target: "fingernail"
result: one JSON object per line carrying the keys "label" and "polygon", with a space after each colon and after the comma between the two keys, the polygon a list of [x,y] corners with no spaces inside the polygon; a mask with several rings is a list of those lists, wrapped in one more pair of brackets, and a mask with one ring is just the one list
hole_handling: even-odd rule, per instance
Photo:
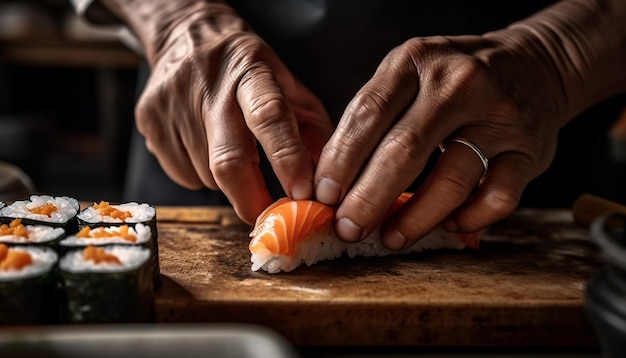
{"label": "fingernail", "polygon": [[312,194],[312,182],[308,180],[303,179],[295,183],[292,187],[291,191],[291,195],[292,199],[296,200],[300,200],[309,199]]}
{"label": "fingernail", "polygon": [[396,230],[394,230],[390,232],[383,238],[383,242],[386,247],[393,250],[398,250],[403,249],[406,244],[407,240],[405,236]]}
{"label": "fingernail", "polygon": [[444,230],[448,232],[454,233],[458,232],[458,227],[455,222],[455,221],[449,218],[448,218],[444,220],[441,225],[443,229]]}
{"label": "fingernail", "polygon": [[339,237],[344,240],[350,242],[354,242],[358,241],[361,237],[362,233],[362,229],[348,218],[342,218],[337,221],[336,226],[336,232]]}
{"label": "fingernail", "polygon": [[341,189],[339,185],[335,180],[328,178],[322,178],[318,183],[316,189],[316,199],[321,202],[328,205],[333,205],[338,203],[340,198],[341,193]]}

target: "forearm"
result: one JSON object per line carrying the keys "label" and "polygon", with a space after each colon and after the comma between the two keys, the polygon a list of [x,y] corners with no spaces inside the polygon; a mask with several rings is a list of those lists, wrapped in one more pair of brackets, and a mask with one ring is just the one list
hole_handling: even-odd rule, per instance
{"label": "forearm", "polygon": [[[174,38],[185,33],[192,34],[190,41],[197,41],[196,45],[202,45],[201,42],[214,40],[230,32],[245,30],[247,26],[234,10],[222,1],[206,0],[179,0],[175,1],[165,0],[140,1],[134,0],[98,0],[104,6],[128,25],[143,45],[147,57],[150,62],[167,44],[168,39]],[[198,26],[198,22],[192,20],[202,18],[206,26]],[[194,24],[195,28],[191,28],[184,24]]]}
{"label": "forearm", "polygon": [[517,42],[517,46],[525,46],[536,49],[536,54],[549,60],[563,91],[564,100],[563,119],[568,120],[590,106],[603,99],[626,90],[626,15],[626,0],[563,0],[531,17],[513,24],[503,31],[495,32],[486,36],[509,42]]}

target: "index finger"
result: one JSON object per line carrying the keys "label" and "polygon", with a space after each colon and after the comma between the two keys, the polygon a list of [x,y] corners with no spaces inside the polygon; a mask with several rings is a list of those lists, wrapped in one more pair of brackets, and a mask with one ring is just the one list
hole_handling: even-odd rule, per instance
{"label": "index finger", "polygon": [[316,199],[328,205],[334,205],[341,202],[364,169],[365,164],[376,149],[380,141],[394,124],[403,111],[407,108],[416,96],[419,90],[419,76],[413,67],[396,65],[402,60],[394,60],[394,51],[381,64],[372,78],[365,84],[348,105],[335,131],[323,150],[315,173]]}
{"label": "index finger", "polygon": [[220,108],[213,107],[211,114],[220,113],[222,118],[228,118],[230,122],[226,123],[222,120],[206,121],[209,156],[209,165],[216,183],[229,200],[238,216],[248,224],[252,224],[256,217],[273,201],[266,187],[263,175],[259,167],[260,158],[256,146],[256,142],[248,130],[241,116],[237,117],[238,109]]}
{"label": "index finger", "polygon": [[302,140],[295,115],[270,68],[262,66],[258,66],[249,70],[240,81],[237,91],[237,98],[247,125],[249,129],[262,146],[275,173],[287,195],[294,199],[307,199],[312,196],[314,163],[312,156]]}

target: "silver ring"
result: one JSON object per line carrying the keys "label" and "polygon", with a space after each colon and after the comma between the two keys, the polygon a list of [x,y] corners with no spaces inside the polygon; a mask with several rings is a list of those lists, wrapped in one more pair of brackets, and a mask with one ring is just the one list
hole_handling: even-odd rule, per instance
{"label": "silver ring", "polygon": [[468,147],[474,151],[478,156],[483,165],[484,169],[484,173],[486,173],[488,169],[489,163],[488,165],[489,160],[480,149],[480,148],[475,145],[465,138],[461,137],[455,137],[446,141],[445,146],[443,143],[438,146],[443,154],[445,150],[446,145],[453,142],[462,144]]}

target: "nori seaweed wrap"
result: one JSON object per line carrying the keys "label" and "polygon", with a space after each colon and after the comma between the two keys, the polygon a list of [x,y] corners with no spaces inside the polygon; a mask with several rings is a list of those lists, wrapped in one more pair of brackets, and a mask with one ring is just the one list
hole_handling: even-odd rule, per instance
{"label": "nori seaweed wrap", "polygon": [[82,210],[77,216],[78,225],[79,229],[86,227],[94,228],[99,227],[104,227],[141,224],[148,226],[151,232],[151,241],[149,247],[152,253],[153,271],[153,275],[155,287],[159,287],[161,283],[158,248],[158,236],[156,214],[156,209],[148,204],[132,202],[112,205],[105,201],[102,201]]}
{"label": "nori seaweed wrap", "polygon": [[22,223],[26,225],[44,225],[63,228],[67,233],[77,231],[77,221],[76,217],[80,209],[80,204],[76,199],[66,196],[33,195],[27,200],[18,200],[0,210],[0,223],[4,223],[9,224],[12,220],[17,218],[22,219]]}
{"label": "nori seaweed wrap", "polygon": [[[60,286],[62,290],[61,298],[64,321],[68,323],[106,323],[149,322],[154,321],[154,287],[150,262],[150,250],[139,246],[128,246],[117,245],[106,247],[89,246],[83,250],[73,250],[64,255],[59,261]],[[99,253],[93,257],[87,257],[89,248]],[[112,262],[104,259],[97,263],[103,257],[108,258],[115,257],[119,262]]]}
{"label": "nori seaweed wrap", "polygon": [[[22,246],[12,246],[0,244],[0,324],[28,324],[57,323],[58,319],[56,285],[57,280],[55,267],[58,260],[58,255],[52,248],[46,247]],[[24,261],[24,254],[31,259]]]}
{"label": "nori seaweed wrap", "polygon": [[8,224],[0,224],[0,243],[10,244],[16,246],[20,245],[37,246],[48,246],[56,249],[59,242],[65,235],[65,229],[58,227],[54,227],[46,225],[23,225],[21,222],[22,219],[14,219]]}

